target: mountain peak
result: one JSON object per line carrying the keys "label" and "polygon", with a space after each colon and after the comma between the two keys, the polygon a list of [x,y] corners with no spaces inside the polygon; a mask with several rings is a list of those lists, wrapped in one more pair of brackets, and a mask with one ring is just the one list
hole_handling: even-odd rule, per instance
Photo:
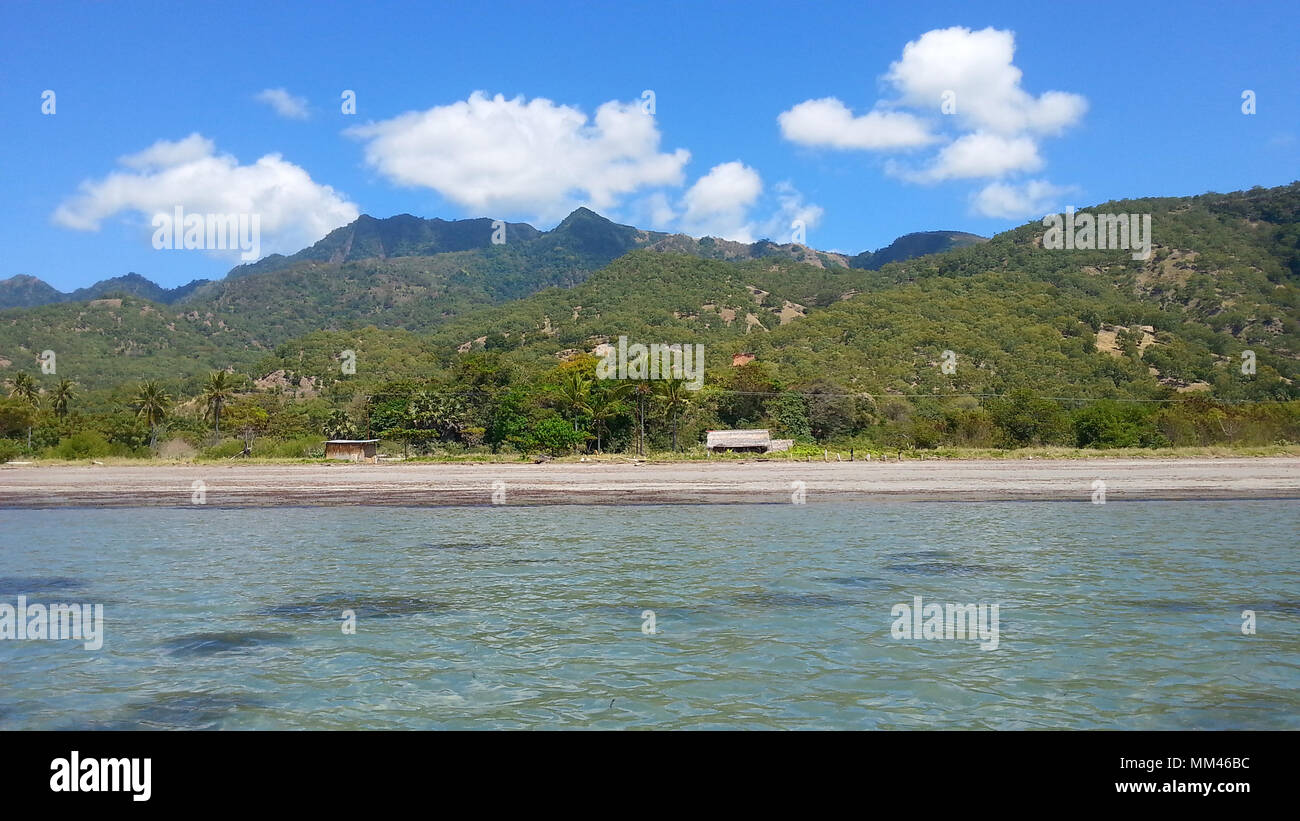
{"label": "mountain peak", "polygon": [[576,226],[585,225],[616,226],[617,224],[583,205],[575,209],[554,228],[552,232],[558,232],[568,230]]}

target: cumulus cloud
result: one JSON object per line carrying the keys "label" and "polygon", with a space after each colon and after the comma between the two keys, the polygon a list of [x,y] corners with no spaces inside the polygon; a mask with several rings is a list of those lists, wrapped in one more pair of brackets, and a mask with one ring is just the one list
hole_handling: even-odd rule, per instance
{"label": "cumulus cloud", "polygon": [[763,186],[759,173],[739,161],[718,164],[692,185],[681,198],[684,211],[680,219],[680,230],[693,235],[711,235],[744,242],[754,241],[748,217],[749,211],[762,193]]}
{"label": "cumulus cloud", "polygon": [[[1041,171],[1045,164],[1038,148],[1043,137],[1058,135],[1079,122],[1088,109],[1085,97],[1053,89],[1035,96],[1022,87],[1023,73],[1014,63],[1015,33],[990,27],[977,31],[962,27],[931,30],[904,46],[901,58],[891,64],[883,79],[890,98],[878,101],[871,112],[855,118],[845,104],[834,98],[808,99],[777,116],[784,138],[805,146],[886,152],[937,145],[935,152],[912,164],[890,159],[885,165],[886,172],[911,182],[928,183],[971,179],[1002,180]],[[1007,213],[1046,197],[1054,187],[1041,179],[1018,185],[989,185],[974,198],[981,214]]]}
{"label": "cumulus cloud", "polygon": [[1038,153],[1037,143],[1027,136],[1010,137],[980,132],[975,132],[958,138],[941,149],[928,167],[917,173],[899,173],[915,181],[934,182],[952,179],[995,178],[1016,171],[1038,171],[1044,164]]}
{"label": "cumulus cloud", "polygon": [[686,190],[674,208],[665,198],[649,197],[641,210],[651,212],[654,229],[676,231],[698,237],[711,236],[739,242],[753,242],[763,238],[779,243],[791,242],[795,220],[801,221],[805,229],[814,228],[820,221],[824,211],[819,205],[805,202],[803,195],[788,182],[779,182],[768,192],[758,172],[739,160],[716,165]]}
{"label": "cumulus cloud", "polygon": [[809,227],[820,218],[821,208],[808,204],[788,185],[767,192],[758,171],[737,160],[716,165],[683,190],[690,153],[687,149],[664,150],[656,119],[635,102],[606,101],[590,117],[579,109],[542,98],[527,99],[474,92],[468,99],[347,129],[345,134],[362,142],[366,164],[396,184],[431,189],[475,215],[523,216],[544,223],[560,219],[579,204],[659,230],[751,242],[762,236],[790,236],[789,221],[801,217]]}
{"label": "cumulus cloud", "polygon": [[796,222],[802,223],[805,229],[813,228],[819,223],[825,211],[821,206],[805,202],[802,194],[788,182],[781,182],[774,187],[778,204],[777,210],[763,226],[763,235],[779,242],[786,242]]}
{"label": "cumulus cloud", "polygon": [[307,119],[309,115],[308,101],[303,97],[295,96],[282,88],[266,89],[255,95],[254,99],[270,105],[280,116],[291,119]]}
{"label": "cumulus cloud", "polygon": [[178,141],[162,140],[135,154],[118,158],[121,168],[97,180],[83,180],[77,193],[63,200],[51,217],[56,224],[80,231],[97,231],[104,220],[123,213],[140,214],[147,226],[156,214],[171,216],[178,205],[188,214],[260,214],[262,251],[293,253],[359,216],[359,208],[330,186],[316,183],[304,169],[283,159],[280,154],[268,154],[249,165],[241,165],[233,155],[217,153],[214,142],[196,133]]}
{"label": "cumulus cloud", "polygon": [[905,44],[902,58],[891,64],[886,80],[898,91],[901,103],[924,110],[938,111],[945,92],[954,92],[955,118],[967,127],[1009,135],[1021,133],[1056,134],[1078,122],[1088,107],[1083,96],[1051,90],[1035,98],[1021,87],[1022,71],[1013,64],[1015,45],[1013,32],[988,28],[976,32],[960,26],[926,32],[919,39]]}
{"label": "cumulus cloud", "polygon": [[1040,216],[1050,212],[1056,212],[1058,199],[1073,189],[1053,185],[1045,180],[1037,179],[1018,185],[1001,182],[990,183],[972,197],[972,212],[982,216],[1007,219],[1021,219]]}
{"label": "cumulus cloud", "polygon": [[599,211],[614,208],[627,196],[645,188],[681,185],[690,153],[680,148],[670,153],[660,151],[661,136],[653,116],[642,111],[639,103],[604,102],[591,118],[578,109],[538,97],[530,101],[474,92],[469,99],[347,129],[346,134],[364,142],[365,161],[388,180],[403,185],[428,188],[475,213],[523,214],[543,221],[558,218],[579,205],[588,205]]}
{"label": "cumulus cloud", "polygon": [[914,147],[927,145],[937,140],[923,121],[907,112],[874,110],[856,118],[846,105],[836,98],[823,98],[800,103],[779,115],[778,120],[782,134],[786,139],[803,145],[848,149],[882,150]]}

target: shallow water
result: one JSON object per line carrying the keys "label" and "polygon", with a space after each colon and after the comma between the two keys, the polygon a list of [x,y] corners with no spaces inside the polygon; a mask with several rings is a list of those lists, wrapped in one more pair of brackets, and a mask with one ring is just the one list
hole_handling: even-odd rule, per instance
{"label": "shallow water", "polygon": [[[0,640],[0,729],[251,728],[1300,728],[1300,502],[958,503],[581,507],[0,510],[0,603],[104,603],[103,649],[86,651],[79,641]],[[999,605],[999,647],[983,651],[978,640],[894,639],[891,608],[916,596],[928,602]],[[1257,635],[1242,635],[1242,610],[1256,612]],[[355,636],[341,630],[344,609],[356,615]],[[656,634],[642,632],[644,610],[654,610]]]}

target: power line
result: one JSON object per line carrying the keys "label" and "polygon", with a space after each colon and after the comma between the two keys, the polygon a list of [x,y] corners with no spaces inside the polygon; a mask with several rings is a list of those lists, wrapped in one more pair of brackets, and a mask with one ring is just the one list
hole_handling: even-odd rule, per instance
{"label": "power line", "polygon": [[[874,394],[869,392],[846,393],[842,392],[780,391],[742,391],[727,389],[709,389],[710,395],[770,397],[793,395],[808,398],[844,398],[867,399],[873,402],[885,399],[951,399],[955,398],[1006,399],[1012,398],[1012,394],[984,393],[901,394],[888,392]],[[1087,402],[1110,401],[1125,403],[1191,403],[1201,401],[1224,405],[1282,404],[1298,400],[1275,399],[1227,399],[1199,396],[1152,398],[1110,397],[1065,397],[1031,394],[1028,398],[1060,402]],[[425,389],[428,393],[444,395],[492,397],[492,393],[482,389]],[[363,394],[368,402],[385,397],[405,398],[414,394],[398,392],[386,392],[375,394]]]}

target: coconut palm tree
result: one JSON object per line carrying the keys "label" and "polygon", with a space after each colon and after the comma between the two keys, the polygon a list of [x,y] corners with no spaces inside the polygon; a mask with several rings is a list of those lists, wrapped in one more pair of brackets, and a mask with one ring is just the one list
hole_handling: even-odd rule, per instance
{"label": "coconut palm tree", "polygon": [[234,386],[227,371],[222,370],[210,373],[207,381],[203,386],[200,396],[208,413],[213,417],[216,436],[220,437],[220,418],[222,407],[234,397]]}
{"label": "coconut palm tree", "polygon": [[638,447],[639,455],[645,456],[646,424],[646,407],[648,399],[653,393],[653,388],[651,382],[644,380],[636,383],[633,392],[635,396],[639,428],[639,440]]}
{"label": "coconut palm tree", "polygon": [[150,426],[151,433],[150,448],[155,447],[156,443],[158,427],[166,418],[170,410],[173,398],[157,380],[145,380],[138,388],[133,403],[136,408],[136,416]]}
{"label": "coconut palm tree", "polygon": [[[18,372],[9,382],[9,397],[16,399],[30,406],[33,411],[37,410],[40,405],[40,395],[39,388],[32,376],[24,372]],[[29,422],[27,434],[27,447],[30,452],[32,435],[32,426]]]}
{"label": "coconut palm tree", "polygon": [[690,404],[684,380],[674,379],[659,381],[656,389],[656,393],[660,401],[664,403],[667,413],[672,417],[673,433],[673,449],[675,453],[678,449],[678,428],[677,424],[679,413]]}
{"label": "coconut palm tree", "polygon": [[560,402],[572,417],[574,432],[578,431],[578,419],[585,413],[589,413],[592,396],[592,380],[575,371],[571,371],[563,376],[559,385],[559,392]]}
{"label": "coconut palm tree", "polygon": [[631,384],[623,383],[592,391],[589,403],[589,409],[596,429],[597,447],[597,453],[601,452],[602,440],[602,431],[607,431],[609,421],[626,413],[629,409],[624,401],[634,388]]}
{"label": "coconut palm tree", "polygon": [[51,393],[53,411],[59,419],[66,418],[71,400],[75,398],[75,392],[73,388],[76,382],[62,377]]}

